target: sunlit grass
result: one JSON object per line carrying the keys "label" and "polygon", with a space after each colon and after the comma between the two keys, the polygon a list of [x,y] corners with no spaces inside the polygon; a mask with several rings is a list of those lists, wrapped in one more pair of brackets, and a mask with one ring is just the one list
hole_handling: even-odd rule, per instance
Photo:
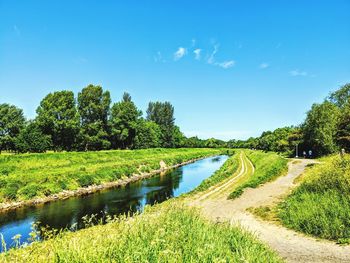
{"label": "sunlit grass", "polygon": [[34,154],[8,155],[0,155],[0,202],[12,200],[23,200],[46,196],[66,190],[73,190],[81,187],[113,181],[136,174],[143,172],[148,172],[160,168],[159,162],[162,160],[169,166],[193,159],[222,153],[224,151],[217,149],[148,149],[144,150],[122,150],[91,152],[73,152]]}
{"label": "sunlit grass", "polygon": [[267,153],[260,151],[245,150],[245,153],[251,161],[255,167],[255,171],[253,175],[247,180],[241,184],[230,194],[229,198],[233,199],[241,195],[245,188],[255,188],[262,184],[272,180],[276,178],[286,172],[287,172],[287,166],[288,160],[275,153],[271,152]]}
{"label": "sunlit grass", "polygon": [[99,225],[73,233],[64,233],[57,237],[43,242],[33,244],[25,248],[12,250],[0,256],[0,262],[114,262],[248,262],[282,262],[278,256],[254,237],[241,229],[224,224],[214,224],[202,218],[198,211],[183,205],[177,200],[171,200],[160,205],[146,209],[145,213],[131,218],[121,218],[115,222],[103,226]]}
{"label": "sunlit grass", "polygon": [[350,155],[343,159],[338,156],[331,156],[333,157],[323,158],[321,164],[310,167],[303,176],[301,184],[297,189],[280,204],[278,215],[282,221],[286,226],[299,231],[319,237],[334,240],[336,240],[341,243],[349,243],[350,239]]}

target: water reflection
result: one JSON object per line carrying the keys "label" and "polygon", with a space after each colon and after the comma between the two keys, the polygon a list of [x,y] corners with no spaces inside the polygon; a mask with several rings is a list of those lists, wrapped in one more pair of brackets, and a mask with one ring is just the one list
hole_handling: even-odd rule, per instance
{"label": "water reflection", "polygon": [[164,174],[130,184],[126,186],[102,191],[94,194],[50,203],[34,207],[21,208],[4,214],[0,214],[0,233],[3,234],[5,241],[8,245],[12,242],[11,237],[17,234],[22,234],[21,241],[26,241],[31,230],[31,223],[40,221],[40,226],[48,226],[57,229],[68,228],[74,224],[79,228],[84,227],[83,217],[87,215],[97,214],[97,219],[103,218],[106,213],[110,215],[118,215],[124,213],[134,213],[143,209],[145,205],[152,205],[156,203],[161,203],[169,198],[178,196],[193,189],[200,184],[200,182],[214,173],[226,160],[228,156],[218,156],[200,160],[196,162],[173,170]]}

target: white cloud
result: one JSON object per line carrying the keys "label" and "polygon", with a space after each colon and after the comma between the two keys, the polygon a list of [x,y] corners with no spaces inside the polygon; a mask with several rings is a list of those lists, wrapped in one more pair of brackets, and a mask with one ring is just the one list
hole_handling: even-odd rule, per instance
{"label": "white cloud", "polygon": [[218,51],[218,45],[216,45],[218,44],[214,45],[214,49],[210,56],[209,57],[207,61],[208,64],[213,64],[215,61],[215,56]]}
{"label": "white cloud", "polygon": [[260,69],[265,69],[269,67],[269,64],[267,63],[261,63],[259,66]]}
{"label": "white cloud", "polygon": [[176,61],[180,59],[186,55],[187,53],[187,49],[183,47],[179,47],[177,51],[174,54],[174,60]]}
{"label": "white cloud", "polygon": [[298,69],[296,69],[291,71],[288,73],[292,76],[306,76],[309,74],[305,71],[302,71]]}
{"label": "white cloud", "polygon": [[228,60],[230,61],[226,61],[219,63],[214,64],[222,68],[227,69],[233,67],[235,65],[235,61],[233,60]]}
{"label": "white cloud", "polygon": [[196,60],[200,60],[201,56],[201,52],[202,50],[198,48],[194,50],[193,53],[195,54],[195,58]]}

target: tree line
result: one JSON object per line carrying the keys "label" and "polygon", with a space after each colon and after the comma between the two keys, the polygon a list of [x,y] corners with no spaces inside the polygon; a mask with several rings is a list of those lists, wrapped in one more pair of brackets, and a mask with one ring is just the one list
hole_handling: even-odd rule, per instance
{"label": "tree line", "polygon": [[310,149],[315,157],[334,153],[343,149],[347,152],[350,152],[350,83],[341,86],[337,91],[333,92],[321,103],[315,103],[307,113],[306,119],[301,125],[288,127],[279,128],[273,131],[269,131],[263,132],[261,136],[256,138],[250,138],[247,140],[229,140],[228,146],[234,148],[252,148],[270,151],[282,152],[291,156],[296,154],[296,149],[298,145],[298,155],[301,156],[304,151],[309,153]]}
{"label": "tree line", "polygon": [[189,147],[224,147],[225,142],[215,139],[202,140],[196,137],[186,138],[179,127],[175,125],[174,108],[170,102],[150,102],[146,111],[146,118],[142,117],[142,111],[137,108],[129,93],[124,93],[121,100],[111,105],[110,91],[105,91],[101,86],[89,85],[80,91],[76,99],[72,91],[64,90],[51,93],[44,97],[36,110],[37,116],[32,120],[26,120],[22,109],[6,103],[0,105],[0,151],[9,151],[21,153],[28,152],[44,152],[48,150],[61,151],[88,151],[112,149],[135,149],[164,147],[168,148]]}

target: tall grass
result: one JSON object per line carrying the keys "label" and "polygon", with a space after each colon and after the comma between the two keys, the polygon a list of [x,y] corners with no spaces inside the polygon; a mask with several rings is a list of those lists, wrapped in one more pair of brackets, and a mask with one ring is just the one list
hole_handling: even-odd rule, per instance
{"label": "tall grass", "polygon": [[285,201],[280,204],[278,214],[279,217],[286,226],[299,231],[319,237],[334,240],[336,240],[341,243],[349,243],[350,239],[350,156],[348,155],[343,160],[340,156],[324,158],[323,163],[312,167],[307,171],[300,186],[293,191],[291,195],[287,197]]}
{"label": "tall grass", "polygon": [[265,153],[266,152],[246,150],[245,153],[249,159],[250,159],[254,166],[255,170],[254,174],[245,182],[239,185],[229,196],[230,200],[236,198],[242,194],[245,188],[255,188],[261,184],[265,183],[272,180],[281,175],[287,171],[287,165],[288,161],[284,158],[275,153],[271,152]]}
{"label": "tall grass", "polygon": [[197,211],[184,206],[175,199],[155,207],[149,208],[141,215],[130,218],[121,218],[115,222],[102,226],[96,226],[73,233],[65,233],[58,237],[39,243],[35,243],[23,249],[14,249],[0,256],[0,262],[67,262],[71,263],[78,262],[197,262],[281,262],[277,255],[265,246],[256,240],[256,238],[236,227],[232,227],[227,224],[214,224],[202,218]]}
{"label": "tall grass", "polygon": [[12,200],[23,200],[46,196],[60,192],[64,190],[72,190],[94,184],[99,184],[117,180],[124,177],[130,177],[132,174],[151,171],[160,168],[160,161],[162,160],[169,166],[193,159],[222,153],[222,150],[214,149],[148,149],[144,150],[117,150],[111,151],[89,152],[50,153],[42,154],[0,155],[0,202]]}

